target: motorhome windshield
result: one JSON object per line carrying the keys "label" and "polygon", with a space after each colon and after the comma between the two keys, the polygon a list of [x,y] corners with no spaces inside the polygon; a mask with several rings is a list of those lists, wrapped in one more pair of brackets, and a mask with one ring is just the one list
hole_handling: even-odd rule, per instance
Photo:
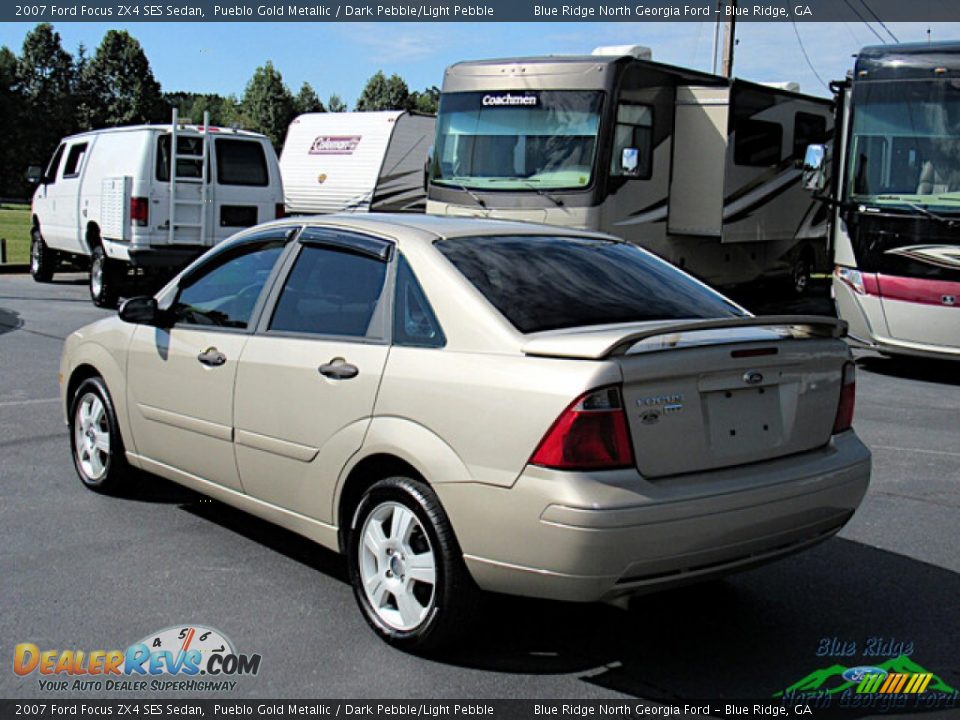
{"label": "motorhome windshield", "polygon": [[938,211],[960,211],[960,80],[898,80],[855,83],[853,98],[853,123],[851,137],[848,189],[848,197],[852,202],[898,206],[920,212],[935,206]]}
{"label": "motorhome windshield", "polygon": [[436,144],[430,177],[435,184],[469,189],[526,191],[580,189],[590,185],[594,166],[603,93],[596,91],[489,91],[444,94],[440,104]]}

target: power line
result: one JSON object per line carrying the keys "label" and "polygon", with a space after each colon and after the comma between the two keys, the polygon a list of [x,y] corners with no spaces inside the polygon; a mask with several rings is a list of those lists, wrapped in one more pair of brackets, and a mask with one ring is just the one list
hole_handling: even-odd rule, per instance
{"label": "power line", "polygon": [[865,7],[870,14],[880,25],[894,41],[899,43],[899,39],[893,34],[887,26],[881,19],[873,10],[867,3],[866,0],[860,0],[861,4]]}
{"label": "power line", "polygon": [[881,43],[886,44],[886,40],[875,30],[863,16],[853,5],[850,0],[844,0],[845,3],[854,14],[877,38]]}
{"label": "power line", "polygon": [[791,21],[795,33],[799,44],[799,46],[809,68],[820,82],[828,91],[830,90],[829,86],[818,73],[812,63],[808,55],[801,38],[795,21]]}

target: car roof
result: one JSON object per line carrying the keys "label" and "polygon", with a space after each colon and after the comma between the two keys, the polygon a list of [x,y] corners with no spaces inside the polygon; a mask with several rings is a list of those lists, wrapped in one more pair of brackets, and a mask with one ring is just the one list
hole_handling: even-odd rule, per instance
{"label": "car roof", "polygon": [[300,224],[311,226],[335,226],[378,234],[385,234],[398,240],[401,245],[411,242],[432,242],[439,238],[466,237],[478,235],[541,235],[598,238],[621,241],[613,236],[584,230],[517,221],[483,218],[417,214],[356,213],[287,217],[255,228]]}

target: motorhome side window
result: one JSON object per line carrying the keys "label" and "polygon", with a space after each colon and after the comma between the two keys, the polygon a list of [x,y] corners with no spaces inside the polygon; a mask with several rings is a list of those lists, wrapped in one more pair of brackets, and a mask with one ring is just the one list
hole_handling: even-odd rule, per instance
{"label": "motorhome side window", "polygon": [[65,178],[78,177],[83,158],[86,152],[88,146],[87,142],[71,146],[64,169],[63,176]]}
{"label": "motorhome side window", "polygon": [[652,149],[653,110],[651,106],[631,103],[622,103],[618,105],[614,136],[614,145],[611,166],[611,175],[643,179],[650,179],[652,172]]}
{"label": "motorhome side window", "polygon": [[53,184],[55,183],[59,167],[63,157],[65,149],[65,145],[61,143],[51,160],[45,172],[43,182],[47,185]]}
{"label": "motorhome side window", "polygon": [[270,183],[266,160],[262,144],[255,141],[218,138],[216,144],[217,183],[224,185],[257,186],[266,186]]}
{"label": "motorhome side window", "polygon": [[[156,177],[158,181],[168,182],[170,178],[171,159],[170,155],[171,147],[170,134],[160,135],[157,144],[156,167]],[[178,179],[200,179],[202,175],[202,161],[198,159],[184,158],[178,158],[176,174]],[[177,149],[178,155],[200,156],[203,152],[201,137],[177,136]]]}
{"label": "motorhome side window", "polygon": [[736,121],[735,130],[735,145],[734,160],[737,165],[761,167],[776,165],[780,162],[783,134],[783,127],[778,123],[748,118],[741,118]]}
{"label": "motorhome side window", "polygon": [[802,160],[805,155],[807,146],[811,144],[823,144],[827,139],[826,119],[822,116],[801,112],[795,113],[793,145],[793,159]]}

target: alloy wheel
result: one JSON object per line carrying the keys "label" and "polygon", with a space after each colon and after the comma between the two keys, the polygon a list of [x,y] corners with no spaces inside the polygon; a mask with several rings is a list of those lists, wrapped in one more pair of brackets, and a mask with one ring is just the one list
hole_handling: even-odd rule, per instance
{"label": "alloy wheel", "polygon": [[364,524],[358,549],[360,575],[367,599],[380,621],[395,630],[406,631],[416,628],[427,618],[435,602],[436,570],[436,559],[424,527],[411,509],[397,502],[389,501],[380,504],[369,514]]}
{"label": "alloy wheel", "polygon": [[95,393],[86,393],[77,404],[74,426],[75,451],[78,465],[88,480],[99,481],[107,471],[110,454],[110,433],[108,416],[102,400]]}

